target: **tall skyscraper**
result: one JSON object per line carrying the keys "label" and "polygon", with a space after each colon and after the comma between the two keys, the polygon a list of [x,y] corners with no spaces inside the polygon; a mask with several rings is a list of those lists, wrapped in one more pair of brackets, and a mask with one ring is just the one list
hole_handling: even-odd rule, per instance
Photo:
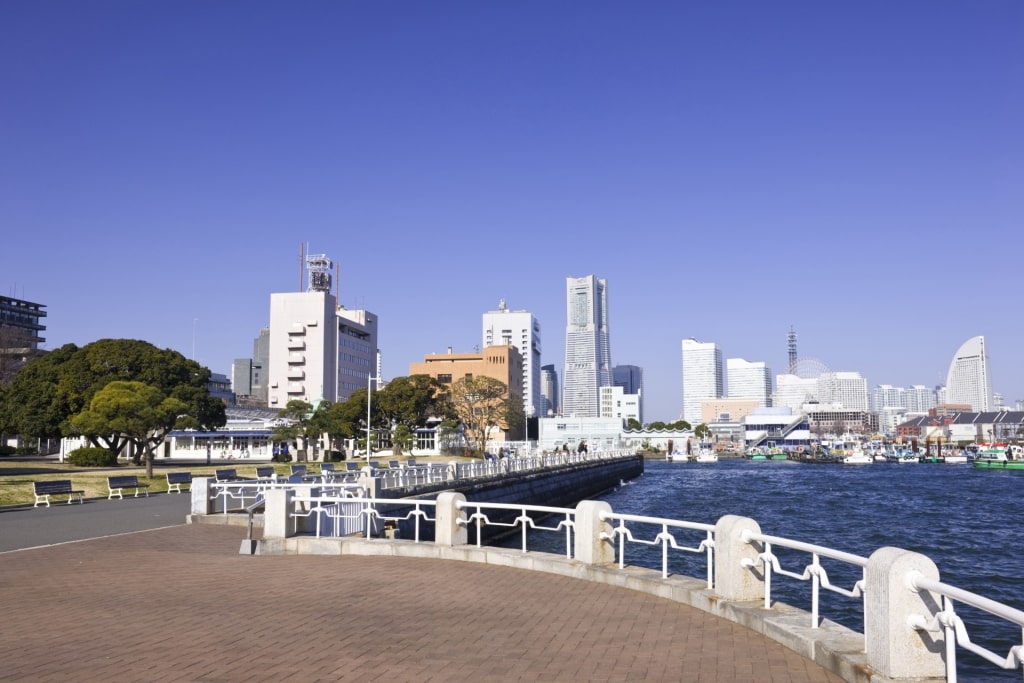
{"label": "tall skyscraper", "polygon": [[523,407],[527,417],[542,415],[540,378],[541,344],[540,324],[531,312],[525,310],[513,311],[508,310],[505,300],[501,299],[497,310],[483,313],[483,349],[492,346],[509,345],[514,346],[521,354],[523,365]]}
{"label": "tall skyscraper", "polygon": [[702,400],[723,398],[723,372],[722,353],[717,344],[710,342],[701,342],[691,338],[682,340],[683,419],[693,426],[700,424],[702,415],[701,404]]}
{"label": "tall skyscraper", "polygon": [[546,417],[560,414],[559,389],[558,374],[553,364],[541,366],[541,416]]}
{"label": "tall skyscraper", "polygon": [[771,407],[772,387],[771,371],[764,362],[751,362],[741,358],[728,358],[726,364],[727,397],[731,399],[753,399],[758,401],[761,407]]}
{"label": "tall skyscraper", "polygon": [[613,367],[612,373],[614,386],[622,388],[624,394],[637,396],[637,411],[638,415],[636,419],[643,424],[644,420],[643,402],[643,369],[638,366],[632,365],[617,365]]}
{"label": "tall skyscraper", "polygon": [[869,407],[868,400],[867,381],[857,372],[824,372],[817,378],[818,392],[818,399],[821,403],[839,406],[846,410],[855,411],[867,411]]}
{"label": "tall skyscraper", "polygon": [[969,404],[974,412],[983,412],[991,410],[992,402],[992,394],[988,360],[983,336],[976,336],[963,343],[956,353],[950,365],[946,382],[946,402],[953,404]]}
{"label": "tall skyscraper", "polygon": [[585,417],[598,417],[600,413],[600,387],[612,385],[608,314],[607,285],[606,281],[591,275],[580,278],[567,277],[567,316],[564,385],[562,395],[562,414],[566,416]]}

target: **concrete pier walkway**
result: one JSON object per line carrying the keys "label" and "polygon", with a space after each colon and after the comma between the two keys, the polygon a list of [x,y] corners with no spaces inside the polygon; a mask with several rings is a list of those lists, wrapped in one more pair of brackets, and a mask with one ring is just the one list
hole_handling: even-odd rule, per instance
{"label": "concrete pier walkway", "polygon": [[4,607],[0,632],[0,681],[193,681],[551,681],[838,682],[840,678],[778,644],[740,626],[683,605],[625,589],[527,570],[452,561],[390,557],[242,556],[237,551],[245,530],[230,526],[182,525],[101,538],[0,553],[0,593]]}

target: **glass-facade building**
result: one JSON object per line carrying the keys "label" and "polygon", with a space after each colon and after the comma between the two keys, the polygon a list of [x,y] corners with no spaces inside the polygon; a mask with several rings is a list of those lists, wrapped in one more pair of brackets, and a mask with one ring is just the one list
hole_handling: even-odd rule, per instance
{"label": "glass-facade building", "polygon": [[562,415],[580,418],[598,417],[600,413],[599,392],[601,386],[612,386],[612,372],[609,336],[607,282],[591,275],[579,278],[567,278],[566,287],[567,320],[562,399]]}

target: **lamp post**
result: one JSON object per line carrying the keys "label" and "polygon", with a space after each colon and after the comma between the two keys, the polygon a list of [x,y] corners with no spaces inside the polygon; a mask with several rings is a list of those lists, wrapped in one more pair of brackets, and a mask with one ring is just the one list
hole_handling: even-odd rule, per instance
{"label": "lamp post", "polygon": [[366,455],[366,461],[368,465],[371,455],[371,408],[372,398],[371,383],[373,380],[380,381],[380,376],[373,376],[368,373],[367,388],[367,413],[366,430],[367,434]]}
{"label": "lamp post", "polygon": [[198,321],[198,318],[194,318],[193,323],[192,346],[192,360],[195,360],[196,336],[196,325]]}

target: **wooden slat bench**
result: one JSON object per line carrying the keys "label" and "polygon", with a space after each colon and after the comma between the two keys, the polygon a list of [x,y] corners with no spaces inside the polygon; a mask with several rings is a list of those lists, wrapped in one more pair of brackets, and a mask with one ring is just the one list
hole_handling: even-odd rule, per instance
{"label": "wooden slat bench", "polygon": [[71,480],[50,480],[46,481],[34,481],[35,508],[43,502],[48,508],[51,504],[49,499],[51,495],[68,495],[67,503],[71,504],[76,495],[80,504],[84,502],[83,498],[84,494],[84,490],[76,490],[72,488]]}
{"label": "wooden slat bench", "polygon": [[121,475],[107,477],[109,491],[108,500],[116,496],[120,499],[123,499],[123,490],[126,488],[134,488],[134,497],[138,497],[139,493],[144,493],[147,498],[149,484],[139,482],[137,475]]}
{"label": "wooden slat bench", "polygon": [[186,485],[190,486],[192,480],[192,476],[191,472],[169,472],[166,474],[168,487],[168,493],[175,492],[180,494],[182,491],[181,486]]}
{"label": "wooden slat bench", "polygon": [[217,469],[215,472],[215,478],[217,482],[225,482],[236,481],[240,479],[235,469]]}

